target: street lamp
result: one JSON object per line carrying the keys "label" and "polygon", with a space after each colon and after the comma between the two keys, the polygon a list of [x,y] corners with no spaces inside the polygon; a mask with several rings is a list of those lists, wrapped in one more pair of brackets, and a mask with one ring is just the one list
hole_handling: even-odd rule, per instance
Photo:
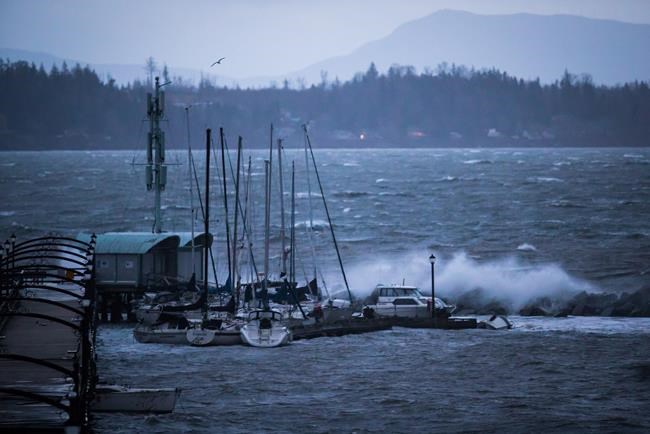
{"label": "street lamp", "polygon": [[436,309],[435,296],[435,274],[434,267],[436,259],[435,254],[430,254],[429,261],[431,265],[431,282],[432,304],[432,314],[434,323],[434,327],[438,328],[437,327]]}

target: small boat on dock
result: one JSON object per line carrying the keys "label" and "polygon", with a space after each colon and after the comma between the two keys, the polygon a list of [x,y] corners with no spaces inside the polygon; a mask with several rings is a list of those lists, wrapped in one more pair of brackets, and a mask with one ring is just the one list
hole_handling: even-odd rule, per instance
{"label": "small boat on dock", "polygon": [[478,323],[478,328],[493,330],[507,330],[513,328],[513,323],[504,315],[492,315],[488,320],[482,321]]}
{"label": "small boat on dock", "polygon": [[273,310],[257,310],[249,313],[248,321],[240,330],[242,341],[250,346],[266,348],[276,347],[286,345],[292,341],[292,332],[284,321],[281,313]]}

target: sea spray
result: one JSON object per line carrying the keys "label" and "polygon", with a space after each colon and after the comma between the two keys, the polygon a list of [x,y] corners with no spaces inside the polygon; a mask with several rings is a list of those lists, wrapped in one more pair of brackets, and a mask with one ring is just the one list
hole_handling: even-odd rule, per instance
{"label": "sea spray", "polygon": [[[472,300],[475,307],[497,302],[511,312],[516,312],[524,306],[541,298],[547,298],[558,303],[562,303],[582,291],[597,292],[598,288],[585,281],[570,275],[558,264],[528,264],[517,258],[509,257],[483,262],[471,258],[464,252],[457,252],[452,257],[440,257],[435,265],[436,295],[442,297],[451,302],[457,302],[464,296],[473,296],[479,299]],[[430,253],[424,251],[407,253],[399,256],[378,258],[349,265],[346,270],[350,285],[356,297],[365,299],[377,284],[405,284],[419,287],[424,294],[431,294],[431,266],[428,259]],[[336,282],[342,279],[332,271],[326,278],[328,283],[337,291]]]}

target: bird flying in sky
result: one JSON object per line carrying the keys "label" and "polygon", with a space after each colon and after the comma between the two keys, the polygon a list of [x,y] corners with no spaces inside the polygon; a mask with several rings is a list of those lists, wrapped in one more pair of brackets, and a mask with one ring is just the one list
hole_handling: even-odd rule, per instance
{"label": "bird flying in sky", "polygon": [[221,64],[221,63],[225,58],[226,57],[222,57],[216,61],[213,63],[212,63],[211,67],[212,67],[217,64]]}

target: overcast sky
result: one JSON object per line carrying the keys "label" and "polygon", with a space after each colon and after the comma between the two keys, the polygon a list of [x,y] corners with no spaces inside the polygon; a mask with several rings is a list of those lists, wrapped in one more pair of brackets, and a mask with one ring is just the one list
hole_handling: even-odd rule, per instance
{"label": "overcast sky", "polygon": [[46,52],[61,57],[93,63],[143,64],[146,57],[153,56],[159,61],[175,66],[206,70],[213,61],[222,56],[228,57],[217,73],[236,78],[278,75],[293,71],[329,57],[348,53],[363,43],[386,36],[400,24],[429,14],[440,9],[455,9],[484,14],[496,14],[524,12],[544,14],[569,14],[639,23],[650,23],[650,0],[234,0],[159,1],[142,0],[0,0],[0,47]]}

